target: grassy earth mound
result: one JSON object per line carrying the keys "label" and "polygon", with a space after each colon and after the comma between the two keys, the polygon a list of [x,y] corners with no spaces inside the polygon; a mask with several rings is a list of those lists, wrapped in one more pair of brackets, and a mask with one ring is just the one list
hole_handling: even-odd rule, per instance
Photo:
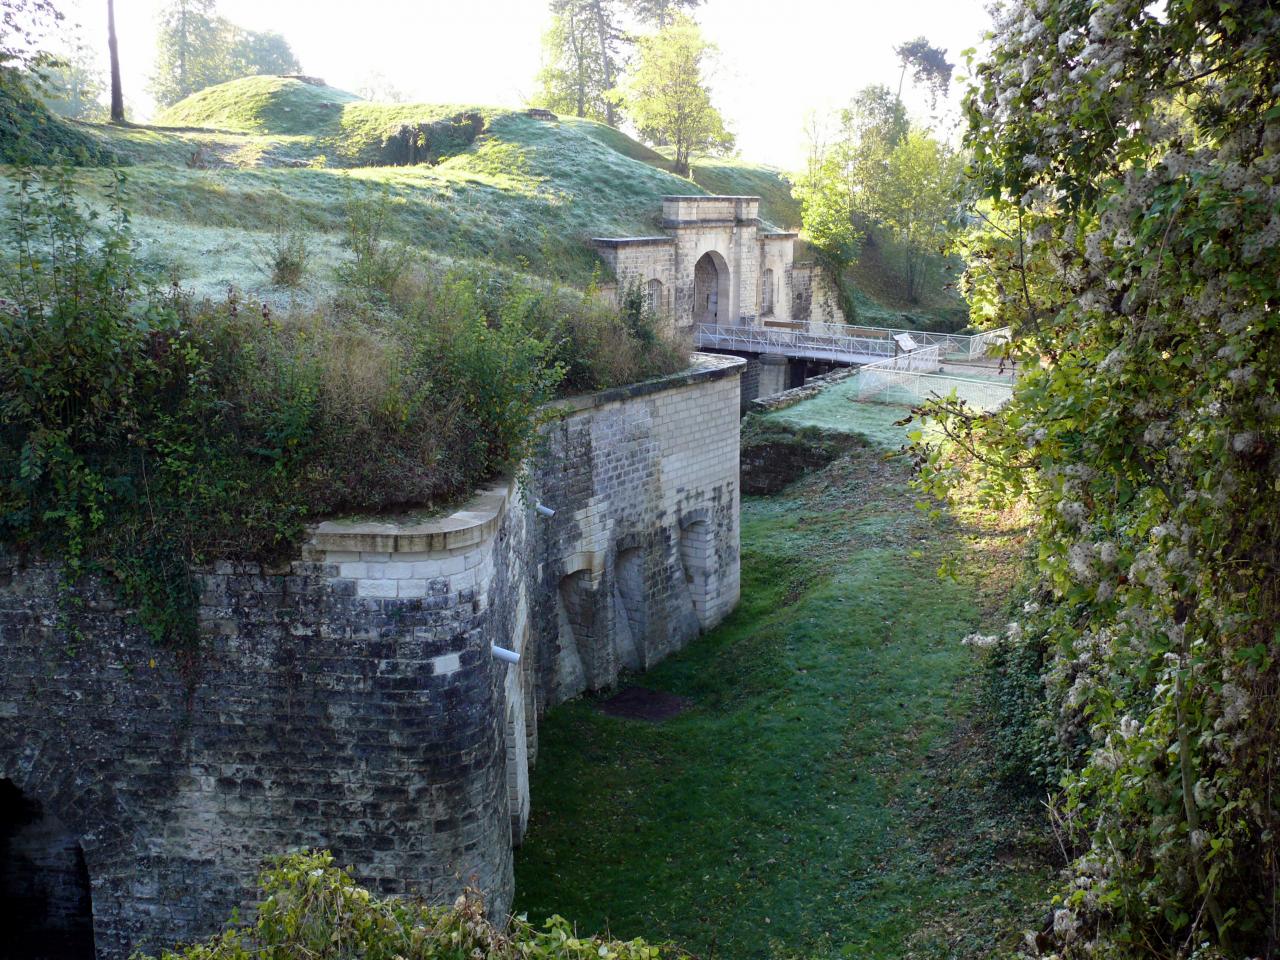
{"label": "grassy earth mound", "polygon": [[215,85],[192,94],[161,112],[156,119],[156,125],[167,127],[190,127],[250,134],[312,134],[331,126],[341,117],[344,107],[361,99],[356,95],[315,82],[284,76],[251,76]]}
{"label": "grassy earth mound", "polygon": [[[322,298],[345,254],[343,236],[348,205],[379,195],[391,201],[386,239],[449,263],[482,261],[496,263],[585,288],[604,268],[589,241],[592,236],[651,235],[660,229],[662,196],[710,193],[759,196],[766,229],[798,229],[802,213],[783,172],[735,158],[696,158],[691,179],[673,174],[669,157],[602,123],[567,116],[548,121],[532,118],[523,110],[473,104],[377,104],[309,78],[258,75],[216,85],[192,95],[160,114],[157,126],[76,124],[67,126],[99,158],[116,157],[130,165],[130,194],[136,231],[148,260],[173,268],[184,285],[201,295],[220,296],[232,285],[251,298],[304,305]],[[857,280],[859,320],[883,325],[932,327],[955,303],[929,302],[910,318],[875,286],[875,272]],[[272,288],[264,251],[274,236],[291,230],[305,235],[309,261],[297,289]],[[79,182],[86,197],[104,202],[113,178],[89,172]]]}

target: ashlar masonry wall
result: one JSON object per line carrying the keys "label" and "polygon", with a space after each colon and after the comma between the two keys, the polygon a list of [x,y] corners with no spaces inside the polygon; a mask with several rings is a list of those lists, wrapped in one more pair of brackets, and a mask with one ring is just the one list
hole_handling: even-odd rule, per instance
{"label": "ashlar masonry wall", "polygon": [[812,325],[845,325],[847,321],[839,302],[839,295],[823,268],[815,262],[798,262],[793,265],[791,273],[791,318],[794,322]]}
{"label": "ashlar masonry wall", "polygon": [[[508,910],[512,894],[512,848],[522,837],[530,806],[528,767],[537,757],[537,718],[553,703],[616,683],[621,670],[647,668],[725,616],[738,599],[738,358],[701,356],[683,374],[562,403],[522,487],[500,482],[447,518],[321,524],[299,556],[278,568],[225,563],[201,576],[201,653],[196,672],[142,635],[113,595],[93,581],[75,584],[76,606],[65,604],[58,565],[0,555],[0,782],[58,827],[25,824],[27,850],[45,830],[76,863],[56,876],[87,872],[97,954],[109,960],[215,932],[234,907],[252,902],[252,880],[265,857],[299,847],[325,847],[378,892],[446,899],[472,884],[486,893],[495,916]],[[495,645],[520,654],[516,664],[495,657]]]}

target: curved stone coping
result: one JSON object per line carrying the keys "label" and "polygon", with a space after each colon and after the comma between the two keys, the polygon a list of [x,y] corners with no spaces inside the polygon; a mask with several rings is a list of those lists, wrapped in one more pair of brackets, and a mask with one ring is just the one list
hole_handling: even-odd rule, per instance
{"label": "curved stone coping", "polygon": [[695,383],[712,381],[740,375],[747,362],[744,358],[731,355],[702,353],[692,353],[690,367],[676,373],[663,377],[568,398],[550,403],[547,409],[562,417],[608,404],[651,395]]}
{"label": "curved stone coping", "polygon": [[[391,554],[452,554],[477,547],[497,532],[515,489],[514,481],[507,478],[482,489],[460,509],[447,516],[418,521],[334,519],[316,524],[306,545],[309,551]],[[611,403],[647,396],[694,383],[712,381],[741,374],[746,359],[730,355],[693,353],[690,368],[668,376],[553,402],[548,409],[561,418]]]}
{"label": "curved stone coping", "polygon": [[508,478],[481,490],[461,508],[448,516],[419,521],[393,521],[329,520],[315,526],[307,546],[312,549],[330,552],[448,554],[478,546],[497,532],[514,490],[514,483]]}

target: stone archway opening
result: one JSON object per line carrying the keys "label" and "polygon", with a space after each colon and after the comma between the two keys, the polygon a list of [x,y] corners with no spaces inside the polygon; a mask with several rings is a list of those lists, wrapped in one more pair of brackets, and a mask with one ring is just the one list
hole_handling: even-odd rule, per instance
{"label": "stone archway opening", "polygon": [[706,625],[710,620],[711,577],[714,566],[714,542],[708,522],[704,520],[695,520],[682,527],[680,532],[679,547],[680,558],[691,603],[700,624]]}
{"label": "stone archway opening", "polygon": [[615,632],[615,646],[619,662],[625,668],[635,671],[643,668],[643,654],[646,632],[646,588],[642,553],[637,547],[619,551],[615,564]]}
{"label": "stone archway opening", "polygon": [[694,322],[729,326],[733,320],[729,317],[730,303],[730,277],[727,263],[721,255],[713,250],[702,255],[695,264],[694,275]]}
{"label": "stone archway opening", "polygon": [[95,960],[90,882],[84,854],[75,834],[33,799],[25,795],[11,781],[0,779],[0,930],[4,930],[4,955],[12,960]]}

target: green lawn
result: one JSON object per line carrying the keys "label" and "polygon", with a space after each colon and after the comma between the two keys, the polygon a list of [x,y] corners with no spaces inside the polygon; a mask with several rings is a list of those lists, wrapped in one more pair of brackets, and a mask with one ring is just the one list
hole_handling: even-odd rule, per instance
{"label": "green lawn", "polygon": [[[726,623],[636,682],[692,699],[693,709],[664,725],[610,718],[585,699],[557,708],[542,723],[531,827],[517,861],[517,909],[536,919],[555,912],[574,919],[582,930],[673,940],[704,956],[986,957],[998,954],[1036,920],[1049,872],[1025,842],[1027,809],[1003,796],[989,778],[972,697],[978,655],[959,643],[969,631],[998,622],[1019,542],[1017,535],[981,517],[933,521],[915,508],[901,461],[886,462],[879,448],[863,448],[772,498],[748,499],[743,506],[743,601]],[[944,554],[963,553],[971,583],[942,580],[935,571]]]}

